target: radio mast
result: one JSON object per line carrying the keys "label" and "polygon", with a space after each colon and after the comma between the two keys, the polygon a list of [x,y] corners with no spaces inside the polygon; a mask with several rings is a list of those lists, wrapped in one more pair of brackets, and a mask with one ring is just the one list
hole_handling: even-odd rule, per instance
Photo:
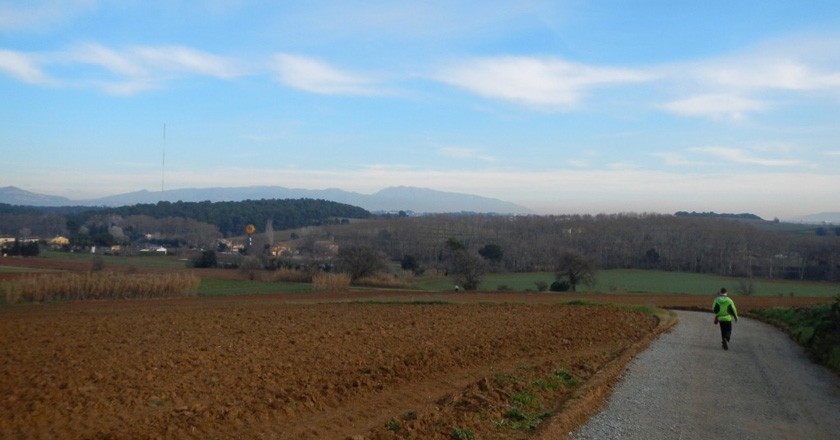
{"label": "radio mast", "polygon": [[165,160],[166,138],[166,123],[164,123],[163,128],[163,139],[162,160],[161,183],[161,195],[163,195],[164,189],[165,167]]}

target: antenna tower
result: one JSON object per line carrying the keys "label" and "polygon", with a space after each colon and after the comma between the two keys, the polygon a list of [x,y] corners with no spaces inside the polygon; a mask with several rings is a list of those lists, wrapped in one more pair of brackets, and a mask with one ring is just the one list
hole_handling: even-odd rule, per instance
{"label": "antenna tower", "polygon": [[166,125],[164,122],[163,131],[163,143],[162,160],[161,183],[161,192],[163,195],[164,189],[165,166],[165,160],[166,138]]}

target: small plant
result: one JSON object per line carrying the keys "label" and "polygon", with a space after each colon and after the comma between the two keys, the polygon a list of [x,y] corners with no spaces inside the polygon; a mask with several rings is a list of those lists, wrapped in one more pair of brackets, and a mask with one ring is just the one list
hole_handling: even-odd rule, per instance
{"label": "small plant", "polygon": [[394,432],[398,431],[401,427],[401,422],[395,419],[392,419],[385,424],[386,428],[390,431]]}
{"label": "small plant", "polygon": [[553,372],[553,376],[559,380],[564,384],[568,386],[575,386],[580,383],[568,372],[562,368],[558,368]]}
{"label": "small plant", "polygon": [[501,384],[518,381],[518,379],[514,376],[508,374],[502,373],[498,373],[500,374],[496,374],[493,378],[493,381],[498,384]]}
{"label": "small plant", "polygon": [[454,427],[453,429],[452,438],[456,440],[475,440],[476,438],[474,431],[470,428],[466,428]]}
{"label": "small plant", "polygon": [[538,397],[528,390],[523,390],[513,395],[512,399],[515,405],[519,407],[523,407],[534,408],[540,409],[542,405]]}

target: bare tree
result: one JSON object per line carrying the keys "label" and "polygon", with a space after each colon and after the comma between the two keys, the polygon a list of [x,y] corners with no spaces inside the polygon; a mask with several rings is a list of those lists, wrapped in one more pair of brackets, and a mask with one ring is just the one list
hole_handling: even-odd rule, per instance
{"label": "bare tree", "polygon": [[556,269],[556,276],[558,280],[567,280],[570,286],[572,291],[576,291],[577,284],[583,284],[589,286],[594,285],[596,281],[595,274],[595,262],[579,254],[571,252],[564,252],[559,257]]}

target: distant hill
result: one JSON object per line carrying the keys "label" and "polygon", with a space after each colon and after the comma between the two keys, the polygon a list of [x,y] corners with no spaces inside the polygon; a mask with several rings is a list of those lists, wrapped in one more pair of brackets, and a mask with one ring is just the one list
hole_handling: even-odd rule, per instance
{"label": "distant hill", "polygon": [[715,218],[719,218],[743,220],[763,220],[762,218],[754,214],[746,213],[735,214],[729,213],[701,212],[693,212],[680,211],[673,214],[677,217],[692,217]]}
{"label": "distant hill", "polygon": [[801,217],[795,220],[804,223],[822,224],[823,223],[835,224],[840,225],[840,212],[821,212],[823,213],[812,214]]}
{"label": "distant hill", "polygon": [[159,192],[145,190],[86,200],[71,200],[63,197],[43,195],[30,192],[12,186],[0,188],[0,202],[12,205],[43,206],[47,207],[77,205],[115,207],[154,203],[161,201],[176,202],[194,202],[209,201],[214,202],[271,199],[295,199],[304,198],[326,200],[360,207],[372,212],[393,212],[402,211],[418,213],[444,213],[463,212],[513,214],[529,214],[529,210],[522,206],[501,200],[466,194],[440,191],[424,188],[399,186],[386,188],[376,193],[368,195],[334,188],[319,190],[288,188],[277,186],[261,186],[176,189]]}
{"label": "distant hill", "polygon": [[0,188],[0,203],[5,203],[11,205],[52,207],[73,205],[75,203],[67,198],[58,196],[44,195],[31,192],[12,186],[9,186]]}

